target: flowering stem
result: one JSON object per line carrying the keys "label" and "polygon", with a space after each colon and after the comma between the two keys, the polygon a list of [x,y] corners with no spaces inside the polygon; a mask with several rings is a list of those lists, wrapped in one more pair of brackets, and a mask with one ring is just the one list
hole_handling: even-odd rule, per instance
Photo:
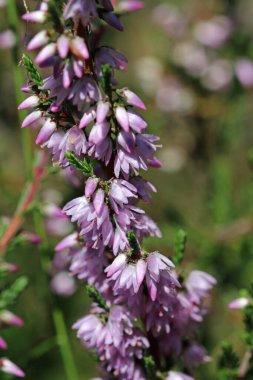
{"label": "flowering stem", "polygon": [[[19,18],[17,8],[17,2],[14,0],[7,0],[7,13],[8,21],[10,29],[15,33],[16,42],[12,50],[13,64],[13,74],[15,91],[15,95],[16,107],[22,102],[23,98],[22,91],[21,93],[20,89],[24,82],[24,80],[22,72],[18,65],[20,56],[19,51],[19,34],[20,36],[18,25],[19,27]],[[30,134],[28,130],[21,130],[21,136],[25,166],[26,171],[27,175],[30,174],[31,165],[32,159],[32,151],[31,138]],[[18,125],[20,125],[25,115],[25,111],[20,111],[22,112],[18,112]]]}

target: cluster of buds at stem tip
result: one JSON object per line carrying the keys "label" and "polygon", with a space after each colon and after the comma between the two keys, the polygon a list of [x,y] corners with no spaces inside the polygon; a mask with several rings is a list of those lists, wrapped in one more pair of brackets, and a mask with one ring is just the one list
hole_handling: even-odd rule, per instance
{"label": "cluster of buds at stem tip", "polygon": [[159,359],[154,357],[155,374],[168,373],[163,377],[171,380],[192,378],[168,368],[160,368],[160,363],[165,363],[168,358],[182,361],[189,372],[209,358],[197,339],[197,328],[205,313],[204,302],[215,282],[213,277],[203,272],[193,271],[183,284],[179,279],[172,261],[158,252],[147,253],[142,248],[143,238],[152,236],[161,237],[161,232],[155,223],[138,204],[139,201],[151,202],[151,193],[156,191],[155,187],[142,176],[142,171],[161,166],[156,154],[160,146],[158,137],[147,133],[147,124],[141,113],[147,108],[139,96],[127,88],[118,88],[115,74],[117,70],[126,70],[128,60],[112,47],[100,45],[100,38],[106,24],[122,31],[121,17],[125,12],[139,10],[143,5],[142,1],[126,0],[119,1],[101,0],[74,0],[62,1],[57,9],[52,1],[40,1],[38,9],[25,15],[24,20],[43,24],[42,30],[28,43],[28,50],[37,50],[35,62],[41,68],[52,67],[51,75],[43,79],[32,61],[26,55],[23,62],[30,79],[22,89],[31,95],[18,108],[30,110],[21,127],[39,129],[36,143],[49,150],[54,165],[60,166],[72,182],[78,180],[82,189],[79,197],[69,200],[62,210],[76,226],[76,231],[63,239],[56,247],[57,256],[63,251],[67,254],[71,273],[88,284],[88,291],[94,302],[90,314],[80,319],[74,326],[78,336],[88,348],[96,352],[106,379],[133,380],[149,380],[149,371],[143,364],[145,357],[153,354],[155,345]]}

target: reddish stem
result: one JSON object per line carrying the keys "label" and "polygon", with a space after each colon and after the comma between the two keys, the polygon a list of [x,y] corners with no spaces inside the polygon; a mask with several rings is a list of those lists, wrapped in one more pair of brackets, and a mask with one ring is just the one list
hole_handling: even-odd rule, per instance
{"label": "reddish stem", "polygon": [[0,257],[3,256],[10,241],[15,235],[23,223],[25,219],[23,214],[29,207],[34,199],[36,195],[41,181],[43,177],[45,172],[45,168],[47,161],[47,155],[44,151],[40,156],[37,165],[33,169],[33,178],[31,182],[27,184],[27,188],[24,195],[21,200],[13,217],[8,227],[4,233],[0,241]]}

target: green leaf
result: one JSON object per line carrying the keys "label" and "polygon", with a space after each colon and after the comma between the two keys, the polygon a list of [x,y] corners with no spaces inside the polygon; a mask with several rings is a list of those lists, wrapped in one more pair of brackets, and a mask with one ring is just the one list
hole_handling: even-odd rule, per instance
{"label": "green leaf", "polygon": [[110,309],[107,305],[105,300],[99,292],[95,287],[90,285],[86,285],[85,289],[89,297],[102,308],[109,313]]}
{"label": "green leaf", "polygon": [[0,309],[3,309],[12,304],[16,301],[17,298],[23,291],[28,284],[28,280],[26,276],[22,276],[20,277],[14,281],[14,283],[10,285],[7,289],[3,290],[0,295]]}
{"label": "green leaf", "polygon": [[131,257],[134,258],[139,258],[141,255],[141,248],[140,244],[133,231],[129,231],[127,234],[127,239],[128,239],[131,250]]}
{"label": "green leaf", "polygon": [[37,70],[33,62],[30,57],[24,54],[23,53],[22,59],[22,63],[31,79],[34,83],[38,87],[43,85],[43,81],[41,76],[39,72]]}
{"label": "green leaf", "polygon": [[155,379],[156,377],[156,366],[154,358],[150,355],[145,355],[143,358],[143,364],[146,372],[149,379]]}
{"label": "green leaf", "polygon": [[174,247],[174,253],[173,262],[177,265],[181,263],[184,257],[184,255],[187,239],[187,234],[184,230],[180,229],[177,234],[176,237]]}
{"label": "green leaf", "polygon": [[72,166],[81,171],[87,176],[92,176],[94,173],[92,164],[88,157],[87,156],[84,160],[80,160],[73,152],[69,151],[66,152],[66,157],[68,161]]}
{"label": "green leaf", "polygon": [[102,66],[102,86],[105,93],[111,98],[112,93],[111,84],[111,79],[112,73],[111,66],[108,64],[106,64]]}

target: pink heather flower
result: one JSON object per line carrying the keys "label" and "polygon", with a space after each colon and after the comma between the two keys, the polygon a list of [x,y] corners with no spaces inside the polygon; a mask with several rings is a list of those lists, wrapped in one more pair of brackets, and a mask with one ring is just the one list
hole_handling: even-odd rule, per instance
{"label": "pink heather flower", "polygon": [[74,329],[77,329],[77,337],[82,339],[88,346],[90,348],[96,348],[99,340],[102,338],[103,327],[103,323],[102,322],[99,318],[98,316],[91,314],[77,321],[73,326]]}
{"label": "pink heather flower", "polygon": [[102,75],[102,67],[105,63],[110,65],[112,69],[125,70],[127,67],[127,59],[123,55],[112,48],[108,47],[101,47],[96,50],[95,58],[96,68],[98,75]]}
{"label": "pink heather flower", "polygon": [[112,156],[113,148],[113,146],[111,138],[107,135],[107,136],[99,145],[95,144],[91,145],[90,149],[89,150],[89,155],[95,158],[104,162],[106,166],[107,165],[108,165]]}
{"label": "pink heather flower", "polygon": [[74,78],[74,73],[75,75],[73,68],[71,64],[71,61],[67,61],[64,66],[62,74],[63,83],[63,87],[66,89],[70,87]]}
{"label": "pink heather flower", "polygon": [[145,276],[149,293],[152,301],[155,301],[157,297],[158,287],[161,281],[163,271],[167,272],[170,275],[166,276],[167,286],[180,286],[177,280],[169,272],[169,268],[174,267],[173,263],[166,257],[157,252],[154,252],[148,255],[147,259],[141,258],[134,262],[123,253],[118,255],[110,266],[106,268],[107,277],[112,280],[114,284],[113,286],[116,294],[120,293],[121,294],[125,291],[129,291],[132,296],[138,292],[142,283],[143,283]]}
{"label": "pink heather flower", "polygon": [[42,127],[36,139],[36,144],[40,145],[45,143],[51,136],[56,129],[57,128],[57,124],[53,120],[47,119],[43,126]]}
{"label": "pink heather flower", "polygon": [[120,0],[118,4],[117,5],[117,11],[121,12],[119,13],[132,12],[137,11],[143,8],[144,6],[144,5],[143,1],[137,0]]}
{"label": "pink heather flower", "polygon": [[88,200],[86,197],[82,196],[83,197],[76,198],[67,203],[64,207],[63,210],[66,214],[66,215],[71,216],[71,221],[74,222],[78,221],[80,224],[85,217],[87,211],[88,213],[90,209]]}
{"label": "pink heather flower", "polygon": [[130,153],[134,151],[135,147],[136,137],[134,134],[135,133],[122,131],[118,133],[117,139],[117,143],[128,153]]}
{"label": "pink heather flower", "polygon": [[22,17],[22,19],[29,22],[38,23],[43,23],[45,22],[47,17],[47,13],[45,11],[41,10],[36,10],[38,11],[34,11],[24,14]]}
{"label": "pink heather flower", "polygon": [[89,52],[85,42],[84,39],[78,36],[77,36],[71,40],[71,49],[72,53],[76,55],[78,57],[85,60],[89,58]]}
{"label": "pink heather flower", "polygon": [[149,237],[151,236],[161,238],[162,236],[161,232],[157,225],[148,215],[144,214],[136,214],[133,223],[132,227],[134,230],[137,238],[141,240],[145,237]]}
{"label": "pink heather flower", "polygon": [[50,91],[50,98],[56,98],[55,102],[52,104],[59,107],[65,99],[69,99],[76,106],[81,113],[85,104],[88,103],[99,100],[101,96],[100,91],[94,79],[89,75],[85,75],[70,86],[70,88],[64,88],[62,84],[63,84],[63,78],[61,74],[56,78],[53,76],[48,77],[44,82],[43,88]]}
{"label": "pink heather flower", "polygon": [[[69,88],[64,88],[62,85],[63,80],[62,75],[56,78],[52,75],[53,76],[50,76],[44,80],[43,89],[45,90],[49,90],[49,94],[50,98],[56,98],[56,99],[53,104],[53,106],[55,106],[60,107],[64,100],[69,96],[70,90]],[[58,108],[57,111],[59,110]]]}
{"label": "pink heather flower", "polygon": [[0,49],[8,49],[14,47],[16,43],[16,37],[12,30],[7,30],[3,32],[0,32]]}
{"label": "pink heather flower", "polygon": [[207,21],[198,22],[194,29],[194,37],[200,42],[204,45],[211,48],[218,48],[222,46],[226,41],[230,35],[231,31],[231,22],[228,17],[222,16],[216,16],[211,19]]}
{"label": "pink heather flower", "polygon": [[42,116],[42,112],[38,110],[36,111],[31,112],[33,113],[28,114],[24,120],[21,126],[21,128],[25,128],[32,125],[33,124],[39,120]]}
{"label": "pink heather flower", "polygon": [[38,96],[36,95],[32,95],[26,99],[19,105],[18,110],[25,110],[34,108],[38,106],[40,102],[40,100]]}
{"label": "pink heather flower", "polygon": [[96,118],[97,123],[103,123],[106,119],[110,110],[110,103],[107,101],[100,101],[97,103]]}
{"label": "pink heather flower", "polygon": [[98,178],[94,177],[89,177],[86,182],[85,187],[85,195],[88,199],[88,197],[92,196],[98,185]]}
{"label": "pink heather flower", "polygon": [[118,92],[125,100],[128,104],[134,106],[143,110],[146,110],[145,104],[143,102],[135,93],[131,91],[127,88],[122,88],[124,89],[118,90]]}
{"label": "pink heather flower", "polygon": [[97,146],[101,145],[104,141],[108,134],[110,129],[110,125],[108,122],[104,122],[102,123],[98,123],[93,126],[91,131],[89,135],[89,141],[91,147],[93,144]]}
{"label": "pink heather flower", "polygon": [[105,246],[112,243],[113,235],[113,228],[112,223],[109,216],[109,211],[108,207],[104,202],[104,193],[99,189],[93,194],[93,198],[90,202],[86,197],[80,197],[73,200],[68,203],[63,209],[66,214],[71,217],[71,221],[74,222],[76,221],[81,228],[80,235],[85,235],[86,242],[88,246],[98,250],[101,246],[101,244]]}
{"label": "pink heather flower", "polygon": [[19,266],[16,264],[4,262],[2,262],[1,264],[0,262],[0,267],[1,271],[5,271],[7,272],[14,273],[18,271],[19,270]]}
{"label": "pink heather flower", "polygon": [[116,29],[120,31],[123,31],[123,28],[120,22],[118,17],[117,17],[115,13],[105,11],[101,13],[101,18],[105,20],[109,25]]}
{"label": "pink heather flower", "polygon": [[198,271],[192,271],[188,277],[186,281],[186,288],[190,296],[194,301],[195,302],[199,303],[205,298],[212,288],[217,282],[215,278],[209,274],[204,272]]}
{"label": "pink heather flower", "polygon": [[23,231],[19,236],[25,239],[26,241],[27,242],[31,244],[37,245],[41,243],[42,241],[41,237],[34,233],[27,231]]}
{"label": "pink heather flower", "polygon": [[189,74],[193,76],[198,77],[208,68],[209,60],[205,48],[194,42],[180,42],[175,46],[173,53],[173,59],[174,63],[184,68]]}
{"label": "pink heather flower", "polygon": [[[149,293],[152,301],[155,301],[157,297],[158,289],[162,280],[167,281],[167,286],[171,286],[175,287],[176,286],[180,287],[179,283],[172,273],[168,270],[171,268],[174,268],[174,264],[166,256],[162,255],[158,252],[154,252],[149,254],[147,260],[147,269],[146,280]],[[166,273],[165,278],[163,278],[165,273]]]}
{"label": "pink heather flower", "polygon": [[153,155],[159,146],[153,143],[159,140],[159,138],[155,136],[146,134],[137,134],[135,137],[135,148],[130,152],[123,148],[122,147],[122,142],[117,142],[117,153],[114,165],[114,172],[117,179],[120,175],[120,172],[123,172],[123,174],[127,179],[129,176],[132,169],[137,176],[140,169],[147,170],[149,166],[158,167],[162,166],[161,165],[160,161]]}
{"label": "pink heather flower", "polygon": [[116,179],[114,179],[111,184],[109,194],[110,204],[113,209],[115,213],[119,213],[120,208],[123,208],[125,204],[129,204],[129,198],[136,198],[136,189],[133,185],[128,182],[124,180]]}
{"label": "pink heather flower", "polygon": [[[88,146],[87,141],[85,135],[78,127],[74,126],[65,133],[61,130],[54,132],[49,139],[45,142],[43,146],[47,146],[48,148],[52,150],[53,158],[54,162],[57,162],[58,165],[62,165],[64,167],[68,166],[69,164],[65,156],[67,151],[70,151],[74,153],[78,156],[86,153]],[[41,130],[41,135],[39,134],[38,138],[44,139],[44,133],[51,133],[52,129],[54,128],[54,124],[49,124],[51,125],[47,125],[47,130],[43,129],[45,126],[45,124]]]}
{"label": "pink heather flower", "polygon": [[232,63],[227,60],[223,59],[217,59],[209,65],[206,68],[203,73],[202,79],[201,80],[203,85],[207,88],[212,91],[219,91],[226,90],[229,86],[231,83],[233,75],[232,65],[230,64]]}
{"label": "pink heather flower", "polygon": [[147,128],[147,124],[145,120],[134,110],[132,109],[128,109],[128,116],[129,124],[133,132],[140,133]]}
{"label": "pink heather flower", "polygon": [[195,380],[192,377],[187,375],[180,372],[171,371],[167,374],[169,375],[163,380]]}
{"label": "pink heather flower", "polygon": [[95,194],[93,199],[93,203],[95,211],[98,213],[96,214],[100,214],[103,209],[103,208],[105,201],[105,194],[103,190],[102,189],[98,189]]}
{"label": "pink heather flower", "polygon": [[127,112],[125,108],[121,106],[117,106],[115,112],[115,116],[120,126],[125,132],[129,132],[129,123],[128,116]]}
{"label": "pink heather flower", "polygon": [[46,147],[51,151],[53,162],[57,164],[58,163],[59,163],[61,151],[60,152],[59,146],[61,142],[65,135],[64,131],[62,130],[56,130],[51,136],[48,141],[46,141],[43,145],[43,147]]}
{"label": "pink heather flower", "polygon": [[127,261],[127,256],[124,254],[119,254],[110,266],[106,268],[105,272],[109,278],[114,281],[114,289],[117,293],[118,290],[130,290],[130,294],[133,296],[134,294],[138,293],[140,287],[145,277],[147,264],[143,259],[138,260],[136,264]]}
{"label": "pink heather flower", "polygon": [[49,36],[47,31],[46,30],[42,30],[33,37],[30,41],[27,46],[27,50],[33,50],[41,48],[46,45],[49,41]]}
{"label": "pink heather flower", "polygon": [[69,93],[68,98],[73,104],[77,106],[78,110],[81,111],[85,103],[89,103],[93,101],[97,101],[99,100],[101,96],[100,91],[94,79],[90,76],[86,75],[81,79],[75,82],[71,88]]}
{"label": "pink heather flower", "polygon": [[206,313],[206,309],[204,308],[202,304],[198,304],[194,302],[194,301],[189,294],[184,295],[182,293],[178,295],[178,299],[181,305],[180,312],[179,321],[180,319],[181,328],[184,329],[184,326],[187,326],[189,331],[189,325],[191,321],[198,322],[198,323],[203,321],[203,317]]}
{"label": "pink heather flower", "polygon": [[[160,284],[159,291],[159,295],[154,303],[151,298],[141,300],[140,312],[143,317],[145,316],[145,324],[147,331],[151,332],[153,336],[160,339],[164,333],[169,341],[165,343],[169,344],[173,344],[173,350],[169,354],[175,355],[177,346],[175,347],[169,335],[173,330],[173,320],[175,317],[178,307],[178,301],[175,289],[167,286],[165,281]],[[181,338],[180,343],[181,345]]]}
{"label": "pink heather flower", "polygon": [[247,306],[249,305],[249,299],[245,297],[241,297],[237,299],[236,299],[229,303],[228,307],[231,309],[243,309]]}
{"label": "pink heather flower", "polygon": [[104,269],[108,264],[108,260],[104,254],[104,250],[100,251],[84,247],[79,248],[77,249],[71,249],[69,252],[69,256],[71,261],[70,270],[72,274],[82,281],[86,280],[88,284],[96,287],[102,294],[106,295],[108,301],[108,296],[111,292],[108,282],[104,273]]}
{"label": "pink heather flower", "polygon": [[5,340],[0,336],[0,349],[7,349],[8,347],[8,346]]}
{"label": "pink heather flower", "polygon": [[61,241],[59,242],[55,248],[56,252],[58,252],[65,249],[75,247],[77,246],[77,242],[78,234],[75,232],[67,236]]}
{"label": "pink heather flower", "polygon": [[189,346],[184,352],[184,362],[186,367],[190,370],[192,370],[198,366],[203,363],[207,363],[211,361],[210,357],[206,355],[206,353],[205,348],[198,344],[199,343],[192,342]]}
{"label": "pink heather flower", "polygon": [[96,18],[97,16],[97,11],[96,4],[94,0],[69,0],[67,4],[64,11],[64,17],[66,20],[70,18],[75,22],[76,22],[80,19],[82,23],[85,27],[88,25],[92,18]]}
{"label": "pink heather flower", "polygon": [[167,4],[161,4],[156,7],[153,14],[154,21],[159,25],[163,27],[166,33],[174,38],[180,38],[186,30],[187,20],[185,16],[182,12],[179,11],[178,7],[165,3]]}
{"label": "pink heather flower", "polygon": [[0,358],[0,371],[7,373],[14,376],[21,377],[25,377],[25,373],[16,365],[8,359],[6,358]]}
{"label": "pink heather flower", "polygon": [[157,191],[153,184],[143,178],[139,176],[131,178],[131,182],[137,190],[138,195],[144,202],[149,203],[151,202],[151,196],[149,192],[151,191],[156,193]]}
{"label": "pink heather flower", "polygon": [[60,296],[67,297],[71,296],[76,290],[76,286],[74,278],[70,276],[67,272],[63,271],[61,271],[54,275],[51,281],[50,286],[53,292],[54,293]]}
{"label": "pink heather flower", "polygon": [[21,90],[22,92],[27,93],[31,93],[31,89],[29,83],[26,83],[22,85]]}
{"label": "pink heather flower", "polygon": [[57,48],[59,56],[63,59],[64,59],[68,56],[70,45],[70,41],[67,35],[62,34],[57,40]]}
{"label": "pink heather flower", "polygon": [[43,207],[43,214],[45,217],[45,223],[46,231],[47,231],[49,235],[55,236],[59,236],[61,237],[71,232],[73,228],[73,227],[69,221],[68,217],[64,214],[60,208],[55,205],[51,203],[47,204]]}
{"label": "pink heather flower", "polygon": [[87,141],[85,135],[78,127],[74,126],[67,131],[59,146],[60,151],[61,149],[60,161],[64,162],[66,152],[69,151],[73,152],[78,156],[87,152],[87,146],[88,148]]}
{"label": "pink heather flower", "polygon": [[79,124],[79,128],[84,128],[88,125],[93,121],[96,119],[96,111],[95,107],[91,107],[84,113],[81,119]]}
{"label": "pink heather flower", "polygon": [[247,58],[243,58],[236,62],[235,67],[235,72],[238,79],[242,85],[243,86],[247,88],[248,87],[252,87],[253,85],[253,62]]}
{"label": "pink heather flower", "polygon": [[47,44],[39,53],[36,57],[35,59],[35,63],[40,66],[42,66],[50,59],[55,55],[56,51],[56,44],[54,43],[49,43],[51,44]]}
{"label": "pink heather flower", "polygon": [[6,310],[4,310],[0,312],[0,326],[7,326],[5,325],[14,326],[18,326],[18,327],[23,325],[23,320],[11,312]]}

